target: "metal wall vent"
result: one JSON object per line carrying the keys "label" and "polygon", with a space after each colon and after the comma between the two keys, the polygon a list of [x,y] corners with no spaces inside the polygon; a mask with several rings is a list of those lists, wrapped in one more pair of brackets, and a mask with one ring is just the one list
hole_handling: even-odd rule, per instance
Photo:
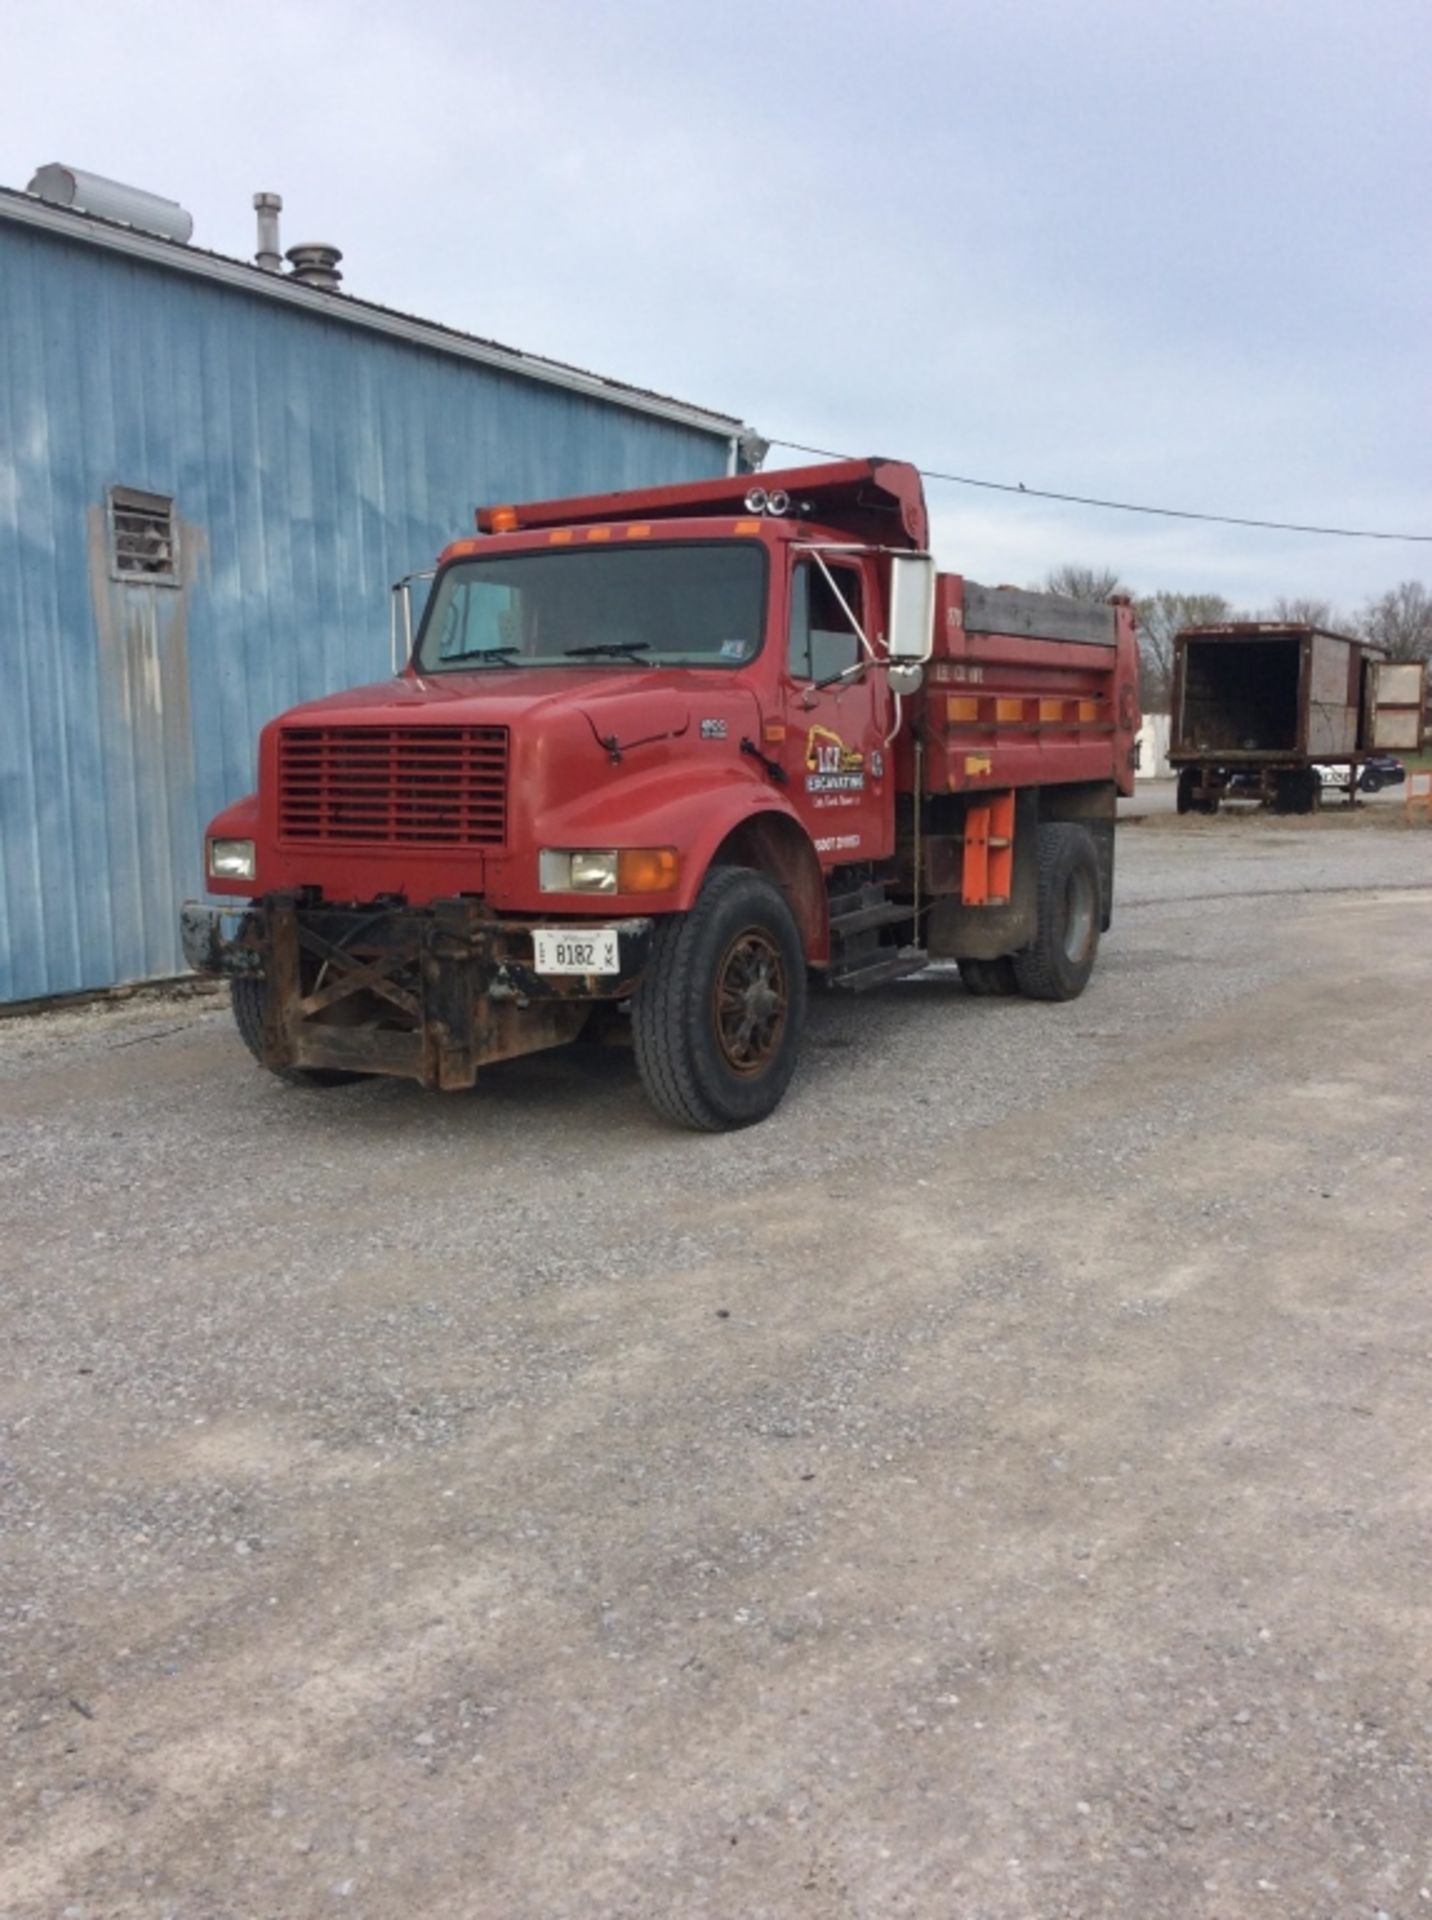
{"label": "metal wall vent", "polygon": [[178,542],[173,500],[169,497],[115,486],[109,493],[111,540],[111,573],[116,579],[160,585],[178,585]]}

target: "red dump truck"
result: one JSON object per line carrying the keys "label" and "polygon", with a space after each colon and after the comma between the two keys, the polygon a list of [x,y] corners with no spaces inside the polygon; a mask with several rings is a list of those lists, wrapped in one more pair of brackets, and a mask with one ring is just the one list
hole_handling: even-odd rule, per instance
{"label": "red dump truck", "polygon": [[810,982],[855,993],[954,960],[969,991],[1067,1001],[1083,990],[1111,912],[1116,795],[1132,792],[1138,715],[1135,622],[1126,602],[1091,605],[936,573],[919,473],[902,463],[871,459],[615,494],[481,509],[477,534],[444,550],[407,662],[395,679],[296,707],[263,729],[256,791],[212,821],[204,850],[210,892],[237,899],[185,907],[185,950],[195,969],[230,975],[238,1030],[263,1066],[320,1085],[371,1073],[410,1077],[433,1089],[470,1088],[484,1065],[595,1033],[630,1038],[643,1087],[663,1116],[701,1130],[758,1122],[780,1102],[797,1062]]}

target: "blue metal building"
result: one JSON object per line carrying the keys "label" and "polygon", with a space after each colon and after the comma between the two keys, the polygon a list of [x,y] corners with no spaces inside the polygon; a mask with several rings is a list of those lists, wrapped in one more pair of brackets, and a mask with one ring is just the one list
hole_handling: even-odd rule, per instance
{"label": "blue metal building", "polygon": [[390,672],[387,586],[471,526],[476,503],[684,480],[729,470],[739,461],[741,423],[107,220],[0,189],[0,786],[0,1003],[180,973],[176,903],[203,893],[200,836],[209,816],[250,787],[260,725],[290,703]]}

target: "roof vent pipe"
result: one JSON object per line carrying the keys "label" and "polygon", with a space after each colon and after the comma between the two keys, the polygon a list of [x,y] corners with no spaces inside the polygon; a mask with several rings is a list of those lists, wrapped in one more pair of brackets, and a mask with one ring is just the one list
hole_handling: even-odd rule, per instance
{"label": "roof vent pipe", "polygon": [[280,247],[279,216],[282,209],[282,198],[278,193],[260,192],[253,195],[253,204],[257,217],[257,241],[256,264],[264,271],[275,274],[282,273],[283,262]]}
{"label": "roof vent pipe", "polygon": [[338,291],[342,277],[337,264],[343,256],[339,249],[327,243],[303,243],[289,249],[286,256],[292,265],[291,278],[309,286],[328,291]]}

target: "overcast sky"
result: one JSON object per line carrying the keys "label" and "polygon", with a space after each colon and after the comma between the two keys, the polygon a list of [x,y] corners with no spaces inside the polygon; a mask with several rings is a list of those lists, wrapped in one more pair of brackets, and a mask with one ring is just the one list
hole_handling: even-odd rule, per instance
{"label": "overcast sky", "polygon": [[[284,194],[284,243],[325,238],[343,247],[346,290],[741,416],[767,436],[1062,490],[1265,517],[1432,533],[1432,5],[1422,0],[1004,0],[851,4],[844,0],[620,0],[348,4],[105,6],[5,0],[0,182],[22,188],[38,164],[58,159],[179,198],[195,215],[195,243],[250,256],[256,188]],[[1137,589],[1220,590],[1245,607],[1310,592],[1350,607],[1402,577],[1432,581],[1432,547],[1318,539],[1138,519],[931,485],[941,563],[987,581],[1030,582],[1066,559],[1115,565]]]}

